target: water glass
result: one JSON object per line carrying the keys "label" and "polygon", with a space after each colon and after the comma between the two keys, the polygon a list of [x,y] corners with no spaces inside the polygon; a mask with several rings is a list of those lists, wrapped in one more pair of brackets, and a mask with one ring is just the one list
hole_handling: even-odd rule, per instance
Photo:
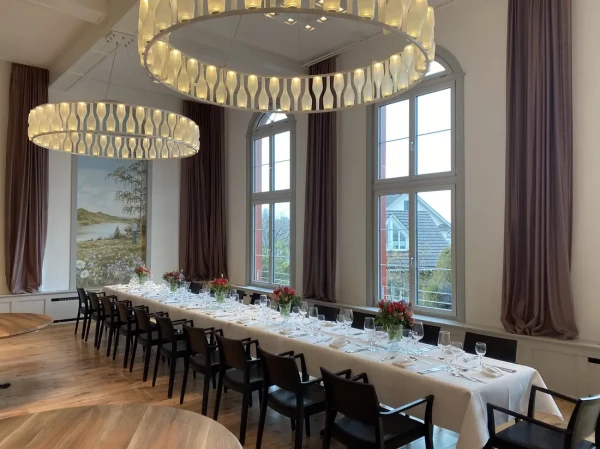
{"label": "water glass", "polygon": [[321,330],[322,325],[325,321],[325,315],[323,314],[319,314],[317,318],[317,330]]}
{"label": "water glass", "polygon": [[345,329],[344,323],[345,321],[345,317],[343,313],[339,313],[337,316],[336,321],[342,331]]}
{"label": "water glass", "polygon": [[308,303],[306,300],[302,300],[300,304],[300,310],[301,316],[300,320],[302,326],[303,325],[308,315],[309,307]]}
{"label": "water glass", "polygon": [[346,309],[344,312],[344,324],[346,327],[346,335],[348,335],[352,324],[353,322],[353,311],[350,309]]}
{"label": "water glass", "polygon": [[451,345],[452,358],[452,362],[455,362],[457,358],[464,354],[463,345],[463,343],[459,341],[453,341]]}
{"label": "water glass", "polygon": [[295,330],[300,330],[300,325],[301,313],[299,307],[295,306],[293,307],[292,307],[290,312],[291,318],[292,323],[295,325]]}
{"label": "water glass", "polygon": [[373,342],[373,338],[375,330],[375,325],[374,318],[372,317],[366,317],[364,323],[364,329],[367,334],[369,346],[369,351],[374,351]]}
{"label": "water glass", "polygon": [[309,308],[309,320],[313,331],[310,335],[315,336],[317,335],[315,331],[314,332],[314,328],[318,319],[318,311],[317,307],[313,306]]}
{"label": "water glass", "polygon": [[440,331],[438,338],[438,346],[442,349],[443,356],[445,363],[445,368],[448,369],[448,361],[450,354],[450,348],[452,343],[451,339],[450,332],[446,331]]}
{"label": "water glass", "polygon": [[415,322],[413,325],[413,332],[412,337],[414,341],[414,352],[419,354],[422,352],[417,350],[417,344],[423,339],[424,335],[424,326],[422,322]]}
{"label": "water glass", "polygon": [[478,364],[480,369],[483,370],[482,359],[483,361],[483,356],[485,356],[487,349],[486,343],[481,342],[477,342],[475,346],[475,351],[479,358],[479,362]]}
{"label": "water glass", "polygon": [[403,328],[402,330],[401,351],[402,353],[402,346],[404,346],[404,351],[405,355],[410,353],[409,346],[409,342],[412,341],[411,334],[411,330],[408,328]]}

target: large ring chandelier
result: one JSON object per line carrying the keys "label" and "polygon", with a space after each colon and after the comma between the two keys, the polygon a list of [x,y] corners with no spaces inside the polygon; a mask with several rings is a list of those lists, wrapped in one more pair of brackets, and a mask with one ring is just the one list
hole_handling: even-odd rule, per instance
{"label": "large ring chandelier", "polygon": [[[168,87],[194,100],[235,108],[262,111],[309,112],[332,111],[377,101],[395,96],[413,87],[423,79],[435,54],[434,29],[434,11],[425,0],[330,0],[179,0],[175,2],[168,0],[141,0],[138,25],[138,49],[142,62],[154,79]],[[244,73],[213,65],[185,54],[170,42],[171,32],[195,23],[222,17],[252,14],[275,15],[279,13],[296,13],[356,21],[366,20],[381,27],[384,34],[395,33],[404,38],[406,45],[384,60],[374,61],[369,65],[346,71],[314,76],[303,74],[287,77],[271,76],[267,74]]]}
{"label": "large ring chandelier", "polygon": [[77,155],[125,159],[168,159],[188,157],[197,153],[199,149],[199,127],[191,120],[178,114],[153,108],[103,101],[105,102],[66,102],[40,105],[30,111],[29,115],[28,138],[37,145],[49,149]]}

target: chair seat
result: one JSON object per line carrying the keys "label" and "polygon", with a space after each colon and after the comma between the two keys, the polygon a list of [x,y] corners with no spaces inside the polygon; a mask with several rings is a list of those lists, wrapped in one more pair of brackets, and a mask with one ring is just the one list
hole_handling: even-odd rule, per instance
{"label": "chair seat", "polygon": [[[187,347],[186,342],[182,340],[178,340],[176,343],[176,356],[181,357],[187,353]],[[172,355],[172,343],[163,341],[162,344],[161,350],[165,355],[170,357]]]}
{"label": "chair seat", "polygon": [[[527,449],[562,449],[564,446],[565,435],[559,431],[554,431],[528,422],[520,421],[500,432],[496,435],[496,439],[501,442],[508,444],[512,447]],[[597,448],[593,443],[584,440],[577,443],[573,448],[580,449],[586,449]]]}
{"label": "chair seat", "polygon": [[[122,335],[127,335],[128,333],[128,329],[127,324],[122,323],[120,324],[119,333]],[[130,328],[129,328],[131,333],[135,333],[136,331],[136,323],[130,323]]]}
{"label": "chair seat", "polygon": [[[234,385],[243,388],[244,382],[244,375],[243,371],[237,369],[229,368],[225,373],[224,380],[230,385]],[[249,377],[249,383],[254,384],[255,387],[259,388],[263,381],[263,377],[258,365],[255,364],[251,366]]]}
{"label": "chair seat", "polygon": [[138,340],[140,344],[145,345],[146,345],[149,341],[151,345],[156,345],[160,342],[158,334],[158,331],[154,331],[150,334],[146,333],[148,332],[143,332],[138,334]]}
{"label": "chair seat", "polygon": [[[314,384],[304,388],[303,404],[306,412],[310,414],[325,410],[325,392],[324,387]],[[279,388],[269,393],[269,405],[277,411],[281,413],[282,410],[295,411],[297,407],[296,393],[291,391]]]}
{"label": "chair seat", "polygon": [[[390,442],[399,436],[404,440],[410,441],[410,437],[413,432],[416,434],[422,434],[424,424],[407,416],[399,414],[395,414],[382,417],[382,423],[384,439],[384,443]],[[375,427],[347,417],[344,417],[334,423],[334,430],[341,433],[349,436],[354,440],[360,440],[367,445],[376,445]]]}
{"label": "chair seat", "polygon": [[218,367],[220,363],[220,359],[219,352],[215,350],[211,354],[211,366],[209,367],[207,366],[206,357],[201,354],[197,354],[191,357],[190,358],[190,365],[192,365],[196,371],[203,370],[209,368],[214,368]]}

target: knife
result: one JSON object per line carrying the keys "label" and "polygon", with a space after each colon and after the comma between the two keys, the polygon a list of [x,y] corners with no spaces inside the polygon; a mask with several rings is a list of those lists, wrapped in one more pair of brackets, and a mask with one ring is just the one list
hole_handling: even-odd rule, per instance
{"label": "knife", "polygon": [[439,367],[430,368],[425,370],[419,371],[417,372],[420,374],[426,374],[442,371],[446,368],[442,366],[437,366]]}
{"label": "knife", "polygon": [[355,353],[367,350],[369,348],[362,347],[360,348],[359,348],[351,350],[347,350],[344,352],[349,353]]}
{"label": "knife", "polygon": [[500,366],[494,365],[490,365],[505,372],[512,373],[517,373],[517,370],[507,368]]}

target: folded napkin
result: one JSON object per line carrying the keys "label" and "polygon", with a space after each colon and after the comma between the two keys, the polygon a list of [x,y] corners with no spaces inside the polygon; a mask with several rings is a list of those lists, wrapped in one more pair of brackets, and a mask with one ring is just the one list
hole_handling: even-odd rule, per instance
{"label": "folded napkin", "polygon": [[337,323],[332,321],[325,321],[321,323],[321,327],[333,327],[337,326]]}
{"label": "folded napkin", "polygon": [[284,335],[290,335],[296,332],[296,330],[294,329],[281,329],[279,332],[279,334]]}
{"label": "folded napkin", "polygon": [[486,376],[491,377],[499,377],[503,376],[503,375],[502,371],[492,366],[485,364],[483,364],[483,369],[482,373]]}
{"label": "folded napkin", "polygon": [[416,365],[415,361],[414,361],[409,358],[406,358],[408,359],[397,360],[392,363],[392,365],[401,368],[405,368]]}
{"label": "folded napkin", "polygon": [[252,318],[242,318],[235,321],[239,324],[243,324],[247,323],[247,322],[252,320]]}
{"label": "folded napkin", "polygon": [[332,341],[329,345],[331,347],[336,349],[340,349],[348,344],[349,342],[347,339],[343,338],[336,338],[336,339]]}

